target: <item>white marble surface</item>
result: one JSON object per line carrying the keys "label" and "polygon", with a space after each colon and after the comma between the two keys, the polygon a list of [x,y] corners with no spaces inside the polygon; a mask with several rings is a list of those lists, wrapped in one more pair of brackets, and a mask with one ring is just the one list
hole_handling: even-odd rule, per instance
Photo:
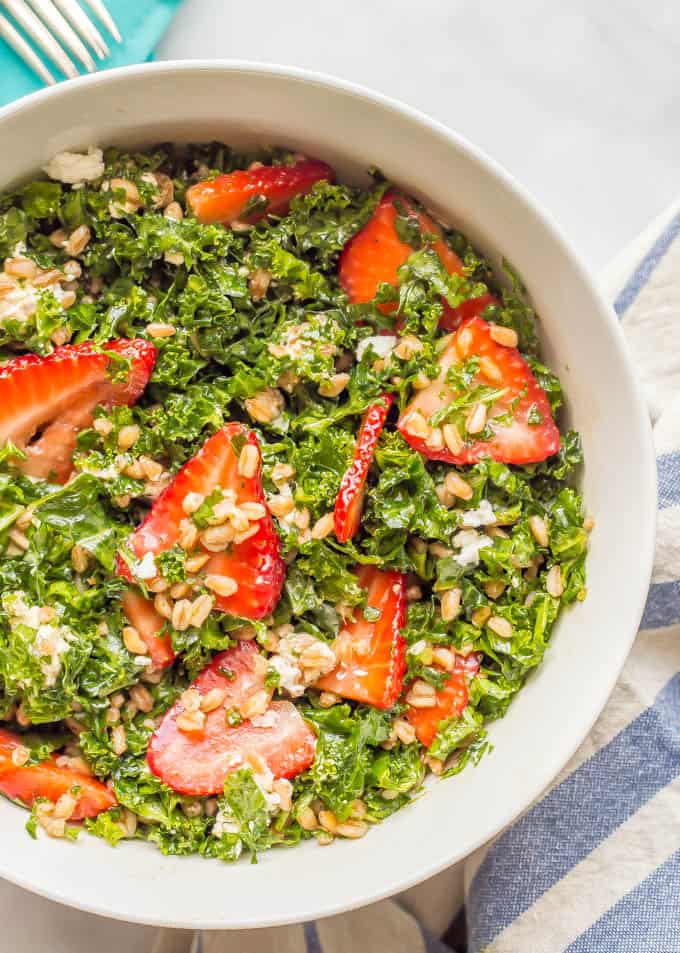
{"label": "white marble surface", "polygon": [[597,270],[605,264],[680,192],[680,7],[672,0],[525,0],[439,0],[258,0],[252,3],[221,0],[187,0],[159,49],[158,58],[221,57],[284,63],[336,74],[392,95],[435,116],[489,152],[534,193]]}

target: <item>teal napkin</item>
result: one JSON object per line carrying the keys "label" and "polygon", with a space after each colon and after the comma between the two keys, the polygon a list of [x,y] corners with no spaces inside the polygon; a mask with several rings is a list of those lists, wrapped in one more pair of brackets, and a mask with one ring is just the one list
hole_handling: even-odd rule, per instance
{"label": "teal napkin", "polygon": [[[100,69],[140,63],[153,58],[153,50],[163,34],[182,0],[105,0],[108,8],[115,20],[123,38],[123,43],[115,43],[102,27],[101,31],[111,50],[111,55],[103,61],[97,61]],[[42,88],[43,84],[0,37],[0,106],[10,102],[22,96]],[[61,75],[55,66],[45,60],[50,70],[58,79]],[[98,21],[87,5],[83,3],[84,8],[98,26]]]}

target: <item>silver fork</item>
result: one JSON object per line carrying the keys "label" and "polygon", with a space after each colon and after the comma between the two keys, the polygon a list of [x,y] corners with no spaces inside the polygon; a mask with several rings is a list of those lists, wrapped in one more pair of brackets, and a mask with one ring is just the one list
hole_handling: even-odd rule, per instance
{"label": "silver fork", "polygon": [[[32,70],[49,86],[57,82],[54,75],[22,33],[19,28],[30,38],[38,49],[68,78],[79,76],[79,70],[64,48],[70,51],[88,72],[96,70],[97,66],[88,46],[100,60],[109,55],[110,50],[99,29],[76,0],[0,0],[0,6],[11,16],[12,20],[0,13],[0,34]],[[121,36],[115,22],[102,0],[86,0],[89,7],[115,41],[120,42]]]}

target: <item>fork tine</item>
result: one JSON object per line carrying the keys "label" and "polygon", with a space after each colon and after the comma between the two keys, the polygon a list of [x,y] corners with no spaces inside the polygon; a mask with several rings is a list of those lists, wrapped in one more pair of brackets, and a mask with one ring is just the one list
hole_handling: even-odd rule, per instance
{"label": "fork tine", "polygon": [[55,85],[56,79],[21,35],[1,13],[0,15],[0,34],[26,64],[48,85]]}
{"label": "fork tine", "polygon": [[24,0],[2,0],[2,4],[37,45],[59,68],[68,78],[74,78],[80,74],[71,60],[48,31],[44,25],[27,5]]}
{"label": "fork tine", "polygon": [[110,51],[101,34],[84,11],[75,0],[53,0],[56,5],[86,43],[93,48],[98,57],[102,59],[109,55]]}
{"label": "fork tine", "polygon": [[122,38],[117,26],[112,16],[106,7],[102,0],[86,0],[89,6],[117,42],[122,42]]}
{"label": "fork tine", "polygon": [[28,0],[31,6],[67,48],[77,57],[89,72],[96,70],[96,64],[89,52],[73,29],[54,5],[51,0]]}

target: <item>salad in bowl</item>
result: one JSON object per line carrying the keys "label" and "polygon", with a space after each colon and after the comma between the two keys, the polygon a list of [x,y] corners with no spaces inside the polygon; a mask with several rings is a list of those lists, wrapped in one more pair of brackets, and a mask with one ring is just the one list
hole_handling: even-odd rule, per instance
{"label": "salad in bowl", "polygon": [[426,776],[455,774],[487,752],[486,724],[500,717],[544,655],[561,608],[585,597],[585,561],[590,525],[573,478],[583,458],[577,432],[560,430],[561,387],[555,374],[540,362],[535,316],[510,265],[502,285],[463,235],[439,222],[415,200],[375,172],[370,189],[344,185],[325,162],[274,147],[243,155],[220,143],[130,153],[112,149],[55,155],[43,177],[0,196],[0,545],[0,792],[29,809],[28,831],[75,838],[83,827],[113,844],[130,837],[150,841],[166,854],[199,854],[225,861],[309,839],[357,838],[423,793]]}

